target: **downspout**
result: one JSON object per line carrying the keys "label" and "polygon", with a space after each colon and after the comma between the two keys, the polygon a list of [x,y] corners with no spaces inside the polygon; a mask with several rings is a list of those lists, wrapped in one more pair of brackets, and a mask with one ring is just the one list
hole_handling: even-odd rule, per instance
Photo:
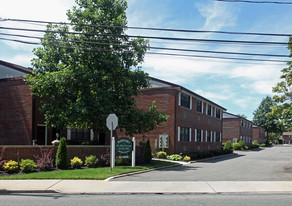
{"label": "downspout", "polygon": [[177,126],[176,121],[177,123],[176,119],[177,113],[178,100],[179,98],[178,94],[182,91],[181,87],[180,89],[175,95],[175,105],[174,120],[174,128],[175,126],[174,133],[175,131],[174,136],[174,148],[173,152],[174,152],[176,148],[177,136],[178,132],[177,130]]}

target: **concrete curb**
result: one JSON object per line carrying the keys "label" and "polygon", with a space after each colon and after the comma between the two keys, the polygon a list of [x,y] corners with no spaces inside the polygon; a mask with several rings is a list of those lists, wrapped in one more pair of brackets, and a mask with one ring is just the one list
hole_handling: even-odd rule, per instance
{"label": "concrete curb", "polygon": [[110,177],[104,180],[104,181],[108,182],[106,181],[109,181],[113,179],[124,177],[133,175],[145,173],[157,170],[170,168],[175,167],[182,166],[183,164],[178,163],[177,165],[173,165],[162,167],[150,169],[141,171],[128,173],[115,176]]}

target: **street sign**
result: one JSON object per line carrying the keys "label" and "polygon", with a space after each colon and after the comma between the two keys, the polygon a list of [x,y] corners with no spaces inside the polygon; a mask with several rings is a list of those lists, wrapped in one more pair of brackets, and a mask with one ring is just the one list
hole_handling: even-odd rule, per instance
{"label": "street sign", "polygon": [[132,141],[126,138],[120,138],[122,139],[118,139],[116,142],[116,152],[120,153],[121,154],[126,154],[132,151],[133,149]]}
{"label": "street sign", "polygon": [[107,117],[106,122],[106,126],[107,126],[109,130],[115,130],[118,125],[118,118],[115,114],[111,114]]}

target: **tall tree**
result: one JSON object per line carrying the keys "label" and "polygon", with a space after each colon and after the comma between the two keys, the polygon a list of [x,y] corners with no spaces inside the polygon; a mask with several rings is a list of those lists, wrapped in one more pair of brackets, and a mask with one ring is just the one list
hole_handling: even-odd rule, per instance
{"label": "tall tree", "polygon": [[[278,83],[277,82],[277,86],[273,88],[273,92],[279,94],[273,96],[274,101],[279,104],[272,106],[272,110],[270,114],[268,115],[278,118],[278,119],[277,123],[283,125],[286,129],[292,127],[292,103],[291,105],[292,97],[292,63],[291,61],[287,63],[288,67],[283,69],[282,70],[282,74],[280,78],[283,80]],[[290,51],[290,57],[292,57],[292,37],[290,37],[289,40],[288,47],[287,47]]]}
{"label": "tall tree", "polygon": [[[267,133],[275,132],[279,132],[281,131],[281,127],[278,127],[280,126],[276,124],[277,119],[271,116],[267,116],[267,114],[271,112],[271,107],[276,104],[275,103],[271,97],[267,96],[268,97],[263,98],[260,104],[257,109],[253,112],[254,116],[253,121],[257,126],[260,126],[266,129]],[[268,133],[267,136],[268,138]]]}
{"label": "tall tree", "polygon": [[146,132],[153,129],[162,122],[167,120],[167,116],[160,113],[153,104],[148,111],[142,111],[137,108],[135,99],[139,94],[139,89],[149,86],[148,75],[141,70],[139,65],[143,60],[148,44],[146,40],[139,38],[130,38],[124,33],[127,22],[126,14],[127,2],[123,0],[76,0],[77,5],[66,13],[71,24],[48,24],[44,37],[41,41],[42,47],[33,50],[36,57],[32,61],[34,68],[33,75],[29,75],[26,79],[32,89],[34,95],[41,97],[42,101],[41,109],[45,116],[47,124],[59,128],[72,128],[93,129],[97,132],[104,130],[107,116],[111,113],[115,113],[119,118],[119,127],[129,134]]}

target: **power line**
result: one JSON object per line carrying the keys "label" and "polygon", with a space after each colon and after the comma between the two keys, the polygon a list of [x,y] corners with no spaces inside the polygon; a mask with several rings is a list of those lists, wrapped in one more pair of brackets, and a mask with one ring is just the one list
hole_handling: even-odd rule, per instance
{"label": "power line", "polygon": [[144,30],[164,31],[169,32],[176,32],[195,33],[215,33],[222,34],[241,35],[246,35],[265,36],[287,36],[287,37],[291,36],[291,34],[269,33],[249,32],[235,32],[229,31],[201,30],[197,30],[177,29],[163,28],[143,27],[123,26],[104,25],[82,24],[77,24],[62,22],[42,21],[34,20],[14,19],[1,19],[0,17],[0,21],[10,21],[25,22],[25,23],[29,22],[33,23],[50,24],[59,24],[63,25],[80,26],[96,27],[107,28],[123,28],[127,29]]}
{"label": "power line", "polygon": [[54,33],[67,34],[81,35],[90,36],[110,37],[127,38],[134,38],[155,39],[163,40],[178,41],[199,42],[217,43],[221,43],[240,44],[246,44],[267,45],[280,45],[287,46],[289,42],[274,42],[254,41],[249,41],[229,40],[224,40],[204,39],[184,38],[166,37],[148,36],[128,35],[124,34],[124,35],[115,34],[111,34],[87,33],[78,32],[60,31],[43,30],[31,29],[18,28],[4,27],[0,27],[0,29],[21,31],[38,32]]}
{"label": "power line", "polygon": [[[148,52],[148,51],[145,53],[149,54],[158,55],[169,56],[186,57],[205,58],[217,59],[232,60],[248,61],[267,62],[277,62],[286,63],[291,61],[278,60],[274,59],[256,59],[246,58],[226,57],[211,56],[201,55],[196,55],[176,54],[164,53],[152,52]],[[112,50],[97,48],[92,47],[90,48],[86,47],[82,47],[70,46],[66,45],[66,46],[54,44],[53,43],[49,43],[45,45],[50,45],[56,47],[62,48],[79,49],[91,51],[111,52],[112,52]],[[41,45],[41,43],[35,42],[30,42],[12,39],[2,38],[0,38],[0,40],[4,40],[17,42],[20,43],[37,45]],[[129,52],[131,51],[127,51],[125,52]]]}
{"label": "power line", "polygon": [[[287,58],[290,56],[288,55],[273,54],[253,53],[231,52],[223,51],[218,51],[202,50],[186,49],[158,47],[148,46],[150,47],[146,47],[150,49],[161,50],[166,50],[179,51],[188,52],[207,53],[221,54],[236,55],[240,55],[257,56],[276,57],[282,57]],[[65,40],[69,42],[80,43],[92,44],[99,45],[104,45],[122,47],[129,47],[132,45],[126,44],[114,44],[88,41],[69,40]],[[33,36],[21,35],[16,34],[12,34],[0,33],[0,35],[12,36],[17,37],[29,38],[43,40],[52,40],[60,42],[62,42],[62,40],[50,38],[37,37]],[[26,43],[24,42],[19,40],[15,40],[17,43],[17,41],[20,43]],[[9,39],[0,38],[3,40],[7,40]]]}
{"label": "power line", "polygon": [[242,0],[215,0],[213,1],[227,2],[242,3],[248,3],[263,4],[279,4],[288,5],[290,4],[291,6],[292,2],[288,2],[276,1],[258,1]]}

